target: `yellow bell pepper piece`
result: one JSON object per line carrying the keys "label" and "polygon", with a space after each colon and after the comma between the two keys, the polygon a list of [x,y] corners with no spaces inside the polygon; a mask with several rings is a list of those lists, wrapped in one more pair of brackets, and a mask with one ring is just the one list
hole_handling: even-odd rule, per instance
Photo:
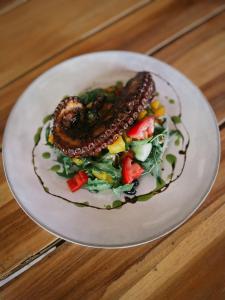
{"label": "yellow bell pepper piece", "polygon": [[153,111],[157,110],[160,106],[160,101],[158,100],[153,100],[150,105],[151,105],[151,107]]}
{"label": "yellow bell pepper piece", "polygon": [[138,120],[142,120],[147,114],[147,110],[144,110],[140,112],[138,116]]}
{"label": "yellow bell pepper piece", "polygon": [[72,160],[75,164],[79,166],[80,165],[82,165],[83,161],[82,159],[77,158],[73,158]]}
{"label": "yellow bell pepper piece", "polygon": [[158,109],[154,111],[154,115],[158,117],[160,117],[164,115],[165,115],[165,108],[162,104]]}
{"label": "yellow bell pepper piece", "polygon": [[53,144],[54,140],[53,135],[51,134],[49,134],[48,138],[48,142],[51,144]]}
{"label": "yellow bell pepper piece", "polygon": [[107,173],[103,171],[99,171],[94,169],[93,171],[92,169],[92,174],[97,178],[101,180],[106,181],[106,182],[111,184],[113,183],[113,179],[112,176]]}
{"label": "yellow bell pepper piece", "polygon": [[109,149],[110,154],[114,154],[125,151],[125,143],[122,137],[123,136],[119,136],[119,138],[112,144],[108,146],[108,151]]}
{"label": "yellow bell pepper piece", "polygon": [[130,143],[132,140],[132,138],[128,137],[124,132],[123,136],[123,140],[124,139],[126,143]]}

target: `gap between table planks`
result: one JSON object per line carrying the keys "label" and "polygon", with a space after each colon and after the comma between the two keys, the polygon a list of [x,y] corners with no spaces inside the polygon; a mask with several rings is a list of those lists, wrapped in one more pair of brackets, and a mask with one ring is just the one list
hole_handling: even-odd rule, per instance
{"label": "gap between table planks", "polygon": [[[208,299],[210,294],[221,296],[224,292],[225,267],[224,262],[225,255],[224,251],[225,237],[225,201],[224,188],[225,166],[225,129],[221,130],[222,158],[218,177],[212,191],[203,205],[188,222],[165,238],[149,244],[129,249],[108,250],[104,249],[95,249],[64,243],[40,262],[2,288],[2,297],[6,299],[102,299],[118,299],[122,296],[126,299],[189,299]],[[213,253],[213,263],[205,263],[205,257],[209,259]],[[187,287],[192,287],[199,284],[196,294],[195,289],[187,290]],[[172,287],[181,287],[174,291]],[[216,276],[213,280],[209,281],[207,275],[210,279]]]}
{"label": "gap between table planks", "polygon": [[[1,143],[4,126],[10,110],[18,97],[30,82],[39,75],[54,65],[70,57],[93,51],[97,51],[115,49],[121,49],[149,53],[159,45],[166,40],[172,43],[169,37],[173,36],[176,41],[177,37],[176,33],[179,31],[188,31],[192,23],[200,19],[203,23],[212,17],[213,24],[209,20],[210,33],[214,35],[218,29],[223,35],[224,24],[221,12],[225,10],[225,4],[219,5],[211,12],[208,7],[206,15],[202,15],[207,6],[201,1],[196,1],[189,6],[187,1],[183,1],[179,2],[171,0],[164,1],[156,1],[141,9],[104,30],[84,41],[76,44],[59,55],[50,59],[47,63],[43,64],[0,91],[0,98],[8,100],[1,103],[0,108],[0,139]],[[180,53],[187,51],[193,52],[190,46],[182,44]],[[168,22],[168,15],[171,19],[167,31],[165,31],[161,24]],[[204,29],[204,36],[200,39],[210,40],[210,34]],[[224,49],[224,43],[221,36],[221,46],[217,45],[213,45],[213,47]],[[194,38],[195,48],[199,45],[198,40]],[[219,13],[220,12],[221,18],[217,19],[214,15]],[[174,53],[170,53],[170,57],[174,57]],[[181,70],[185,72],[185,64]],[[203,59],[206,59],[206,55],[203,55]],[[207,65],[203,66],[205,71]],[[169,60],[164,56],[165,61]],[[221,64],[218,71],[222,68]],[[179,13],[180,17],[176,18]],[[222,84],[221,89],[224,89]]]}
{"label": "gap between table planks", "polygon": [[61,52],[67,47],[74,43],[82,40],[115,22],[124,16],[147,4],[151,0],[113,0],[109,1],[93,0],[92,1],[86,0],[79,1],[69,0],[50,0],[46,1],[32,0],[1,16],[0,17],[0,33],[2,46],[1,49],[1,56],[5,58],[0,61],[1,76],[0,74],[0,87],[5,86],[22,74],[33,68],[53,55]]}
{"label": "gap between table planks", "polygon": [[[69,6],[75,5],[75,2],[67,1],[67,6],[63,7],[63,11],[57,10],[60,6],[60,0],[54,1],[50,1],[42,7],[39,2],[37,0],[32,2],[36,9],[31,11],[30,4],[24,5],[19,11],[19,18],[14,18],[12,14],[16,14],[18,10],[11,13],[6,19],[6,24],[9,23],[7,30],[2,32],[3,41],[10,63],[14,62],[13,69],[8,68],[7,58],[1,67],[2,71],[2,79],[5,85],[6,85],[33,68],[49,59],[52,55],[56,55],[65,51],[68,47],[73,46],[80,40],[87,38],[90,35],[105,28],[113,22],[127,15],[127,12],[132,12],[132,7],[125,12],[113,18],[112,22],[108,21],[95,29],[90,30],[90,33],[86,32],[82,38],[83,29],[80,24],[84,24],[87,31],[92,26],[96,22],[88,19],[89,13],[83,18],[76,20],[76,26],[72,26],[75,22],[74,17],[71,22],[71,13],[66,15],[66,22],[63,17]],[[160,39],[164,34],[165,40],[161,40],[159,44],[164,43],[179,32],[192,26],[196,26],[196,22],[203,22],[205,18],[211,14],[215,14],[223,9],[224,3],[222,0],[218,0],[206,2],[200,1],[189,2],[184,0],[180,1],[168,0],[161,1],[155,0],[148,7],[148,14],[143,14],[144,22],[142,16],[136,21],[141,29],[149,29],[143,25],[145,21],[151,20],[156,26],[150,28],[158,33],[153,36],[157,37],[160,32]],[[15,25],[19,22],[23,21],[28,18],[27,23],[32,22],[31,26],[27,26],[23,33],[17,34],[20,27]],[[49,14],[44,13],[42,16],[39,12],[48,6],[48,10],[52,12],[50,16],[51,26],[49,26]],[[85,8],[87,4],[85,0],[77,12],[78,16]],[[23,48],[15,53],[10,50],[23,43]],[[43,23],[45,25],[45,32],[40,28],[39,23]],[[168,22],[167,31],[161,25]],[[106,3],[112,3],[114,8],[117,0],[114,0]],[[95,12],[91,12],[92,16],[99,11],[98,7]],[[147,2],[143,0],[140,4],[141,7]],[[71,34],[75,34],[74,38],[71,41]],[[126,40],[130,35],[126,31]],[[51,34],[51,40],[45,38]],[[125,32],[120,27],[118,32]],[[106,13],[106,17],[108,12],[106,4]],[[134,8],[138,7],[140,6],[135,4]],[[22,55],[26,50],[26,56]],[[139,41],[138,35],[135,40]],[[169,16],[169,20],[164,19]],[[44,40],[44,50],[43,47],[43,38]],[[32,36],[36,37],[35,41]],[[149,16],[149,20],[145,18]],[[41,43],[42,47],[38,47]],[[180,25],[185,25],[184,28]],[[60,11],[60,18],[58,15]],[[92,2],[92,5],[96,3]]]}
{"label": "gap between table planks", "polygon": [[[18,267],[18,263],[25,260],[56,239],[38,227],[27,218],[12,199],[2,174],[0,180],[0,190],[5,198],[2,205],[3,215],[4,217],[1,222],[3,226],[1,233],[8,231],[8,239],[4,248],[3,257],[8,258],[4,265],[0,265],[3,276],[8,274],[14,267]],[[109,38],[110,36],[114,37],[119,27],[126,31],[129,29],[134,34],[129,36],[130,44],[130,49],[138,51],[142,51],[140,40],[145,40],[144,46],[147,51],[152,47],[151,30],[149,34],[145,27],[143,31],[138,32],[138,35],[141,35],[138,44],[135,37],[137,33],[134,30],[140,17],[141,10],[115,24],[104,31],[97,34],[88,40],[76,45],[76,49],[72,48],[65,53],[54,59],[43,67],[48,68],[51,64],[55,64],[59,60],[63,60],[63,58],[85,52],[90,50],[88,47],[98,50],[112,48],[119,48],[124,47],[123,41],[121,36],[116,40]],[[224,37],[220,34],[224,31],[224,24],[222,21],[225,15],[221,15],[213,18],[209,21],[195,30],[183,36],[180,40],[184,40],[188,38],[191,43],[189,48],[181,42],[179,50],[179,60],[182,60],[182,48],[184,53],[193,51],[201,46],[198,42],[199,35],[203,37],[201,41],[205,41],[203,50],[207,52],[209,44],[207,42],[211,37],[210,33],[215,33],[217,28],[221,38]],[[31,80],[43,71],[41,67],[20,79],[1,91],[1,96],[11,101],[10,106],[6,105],[8,114],[10,107],[16,98],[15,92],[20,93],[28,83]],[[214,103],[215,98],[219,104],[222,102],[219,107],[224,108],[224,104],[221,97],[224,92],[224,87],[220,83],[220,89],[213,88],[210,93],[210,99],[212,106]],[[171,43],[170,46],[162,50],[166,59],[173,57],[174,53],[169,51],[179,40],[174,43]],[[219,57],[214,57],[212,49],[211,61],[208,62],[207,57],[203,55],[205,60],[212,68]],[[196,70],[190,71],[189,77],[192,79],[197,69],[198,62],[198,57],[195,55],[193,62],[196,66]],[[223,75],[224,71],[222,67],[215,69],[217,75]],[[210,86],[212,78],[207,77],[203,85]],[[185,71],[186,65],[179,64],[180,69]],[[106,39],[106,35],[108,37],[107,45],[100,43]],[[200,32],[200,34],[195,34],[193,40],[191,37],[192,33]],[[155,23],[150,20],[151,26],[155,27]],[[151,12],[148,12],[146,19],[148,19]],[[169,56],[164,52],[168,49]],[[16,236],[14,235],[15,227],[17,232]],[[221,47],[225,47],[224,43],[221,43]],[[221,109],[217,111],[217,116],[221,111]],[[160,50],[157,55],[160,59]],[[14,223],[10,226],[9,220]],[[158,4],[155,1],[152,6]],[[145,8],[143,13],[147,14]],[[29,226],[30,231],[26,231]],[[215,48],[219,45],[213,45]],[[176,60],[171,63],[175,64]],[[34,243],[38,241],[38,245]],[[5,239],[5,236],[0,239]]]}

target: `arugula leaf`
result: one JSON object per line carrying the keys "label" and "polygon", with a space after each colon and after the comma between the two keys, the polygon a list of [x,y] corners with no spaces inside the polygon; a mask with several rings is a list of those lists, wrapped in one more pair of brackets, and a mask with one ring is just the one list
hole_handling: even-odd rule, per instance
{"label": "arugula leaf", "polygon": [[108,92],[105,90],[100,88],[96,88],[96,89],[89,91],[86,92],[79,95],[79,96],[81,100],[84,104],[88,104],[96,100],[97,97],[104,97],[104,101],[107,102],[111,102],[115,101],[116,97],[116,96],[112,90],[112,92]]}
{"label": "arugula leaf", "polygon": [[66,156],[60,152],[59,152],[57,156],[57,161],[62,167],[62,171],[60,172],[58,171],[57,173],[58,175],[66,178],[70,178],[74,176],[77,171],[79,171],[80,168],[72,162],[71,158],[70,158]]}
{"label": "arugula leaf", "polygon": [[94,162],[92,165],[101,171],[107,172],[107,173],[111,175],[113,179],[120,179],[121,177],[121,168],[118,169],[116,168],[112,165],[113,161],[108,160],[110,161],[98,162]]}
{"label": "arugula leaf", "polygon": [[129,191],[133,188],[133,184],[126,184],[124,185],[120,185],[117,187],[112,189],[116,196],[121,196],[119,195],[123,192]]}
{"label": "arugula leaf", "polygon": [[95,101],[98,96],[102,96],[103,94],[103,90],[99,88],[89,91],[83,93],[79,95],[79,97],[84,104],[90,104],[88,103]]}
{"label": "arugula leaf", "polygon": [[67,175],[70,173],[73,173],[74,167],[76,171],[76,169],[77,169],[75,165],[74,165],[69,157],[64,157],[63,160],[63,166],[64,170]]}
{"label": "arugula leaf", "polygon": [[111,185],[110,184],[105,182],[105,181],[97,179],[98,178],[92,179],[90,178],[89,177],[88,182],[85,186],[85,188],[89,190],[91,192],[97,192],[109,189],[111,188]]}
{"label": "arugula leaf", "polygon": [[68,179],[73,177],[74,176],[76,172],[67,174],[65,171],[66,170],[64,170],[60,172],[56,172],[58,176],[59,175],[60,176]]}
{"label": "arugula leaf", "polygon": [[158,175],[160,172],[160,167],[161,157],[163,153],[163,145],[158,142],[160,141],[156,140],[155,141],[153,144],[153,146],[149,156],[145,161],[140,164],[145,168],[145,173],[150,173],[155,176],[159,176]]}

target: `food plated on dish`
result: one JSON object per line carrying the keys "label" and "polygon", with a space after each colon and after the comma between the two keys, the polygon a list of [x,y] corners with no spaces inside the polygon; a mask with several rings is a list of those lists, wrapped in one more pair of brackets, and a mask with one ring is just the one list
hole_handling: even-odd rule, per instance
{"label": "food plated on dish", "polygon": [[123,51],[107,51],[87,54],[72,58],[50,69],[30,84],[18,100],[8,119],[3,141],[3,159],[5,172],[11,189],[18,203],[31,218],[41,226],[57,236],[76,243],[97,247],[127,247],[144,243],[162,236],[182,224],[200,205],[210,190],[218,169],[220,148],[219,143],[219,133],[215,117],[205,98],[196,86],[182,74],[170,66],[149,56]]}
{"label": "food plated on dish", "polygon": [[[56,162],[50,169],[58,176],[65,178],[65,184],[70,192],[74,193],[82,188],[94,193],[111,190],[118,199],[102,208],[107,209],[118,208],[128,203],[134,203],[138,201],[145,201],[168,188],[169,185],[179,177],[183,170],[189,143],[189,139],[184,142],[184,135],[177,126],[181,123],[181,115],[169,117],[166,113],[166,109],[159,99],[159,93],[156,89],[150,72],[143,71],[136,74],[125,83],[118,81],[113,85],[105,88],[99,87],[85,91],[76,96],[65,96],[57,106],[54,113],[49,115],[44,118],[45,143],[49,150],[42,153],[42,159],[49,159],[53,157]],[[155,187],[147,193],[137,195],[140,178],[149,174],[155,179]],[[184,159],[180,174],[175,176],[175,169],[178,157],[173,153],[167,153],[164,158],[164,153],[169,143],[173,141],[177,147],[183,147],[179,150],[179,154]],[[166,179],[162,177],[162,163],[163,157],[172,168]],[[35,149],[40,141],[40,131],[35,136]],[[167,97],[168,105],[174,105],[176,100]],[[91,207],[99,207],[95,205],[90,205],[86,201],[78,204]],[[36,167],[35,174],[42,180]],[[45,191],[49,192],[49,188],[45,187]],[[33,161],[36,161],[33,154]]]}

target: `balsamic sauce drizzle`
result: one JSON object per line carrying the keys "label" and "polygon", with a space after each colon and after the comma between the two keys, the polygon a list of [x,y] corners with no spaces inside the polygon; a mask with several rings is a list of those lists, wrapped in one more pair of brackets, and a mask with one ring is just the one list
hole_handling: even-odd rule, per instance
{"label": "balsamic sauce drizzle", "polygon": [[[171,179],[166,183],[162,186],[156,188],[146,194],[136,196],[132,197],[125,196],[123,201],[119,200],[115,200],[113,203],[117,202],[120,205],[106,205],[106,207],[100,207],[91,205],[87,202],[75,202],[70,200],[66,198],[55,194],[49,191],[48,187],[44,183],[40,176],[37,172],[37,168],[35,164],[35,150],[38,145],[40,140],[35,144],[32,150],[32,161],[34,172],[43,188],[45,192],[53,196],[61,199],[71,204],[75,205],[79,207],[87,207],[94,208],[100,210],[109,210],[121,208],[123,206],[128,203],[134,204],[139,201],[144,201],[148,200],[157,194],[164,192],[170,185],[172,183],[179,179],[183,172],[186,163],[187,155],[187,151],[190,144],[190,136],[183,122],[181,122],[184,129],[187,135],[188,139],[186,145],[184,146],[184,138],[182,143],[184,147],[184,149],[179,151],[179,155],[184,155],[184,159],[182,167],[180,172],[174,179],[173,177],[175,169],[175,165],[171,165],[172,167]],[[177,98],[179,107],[179,117],[182,118],[181,107],[181,103],[180,98],[172,84],[170,83],[159,75],[153,72],[150,72],[163,81],[172,88]],[[177,125],[173,123],[177,131],[178,130]],[[43,129],[42,127],[40,134],[41,135]]]}

